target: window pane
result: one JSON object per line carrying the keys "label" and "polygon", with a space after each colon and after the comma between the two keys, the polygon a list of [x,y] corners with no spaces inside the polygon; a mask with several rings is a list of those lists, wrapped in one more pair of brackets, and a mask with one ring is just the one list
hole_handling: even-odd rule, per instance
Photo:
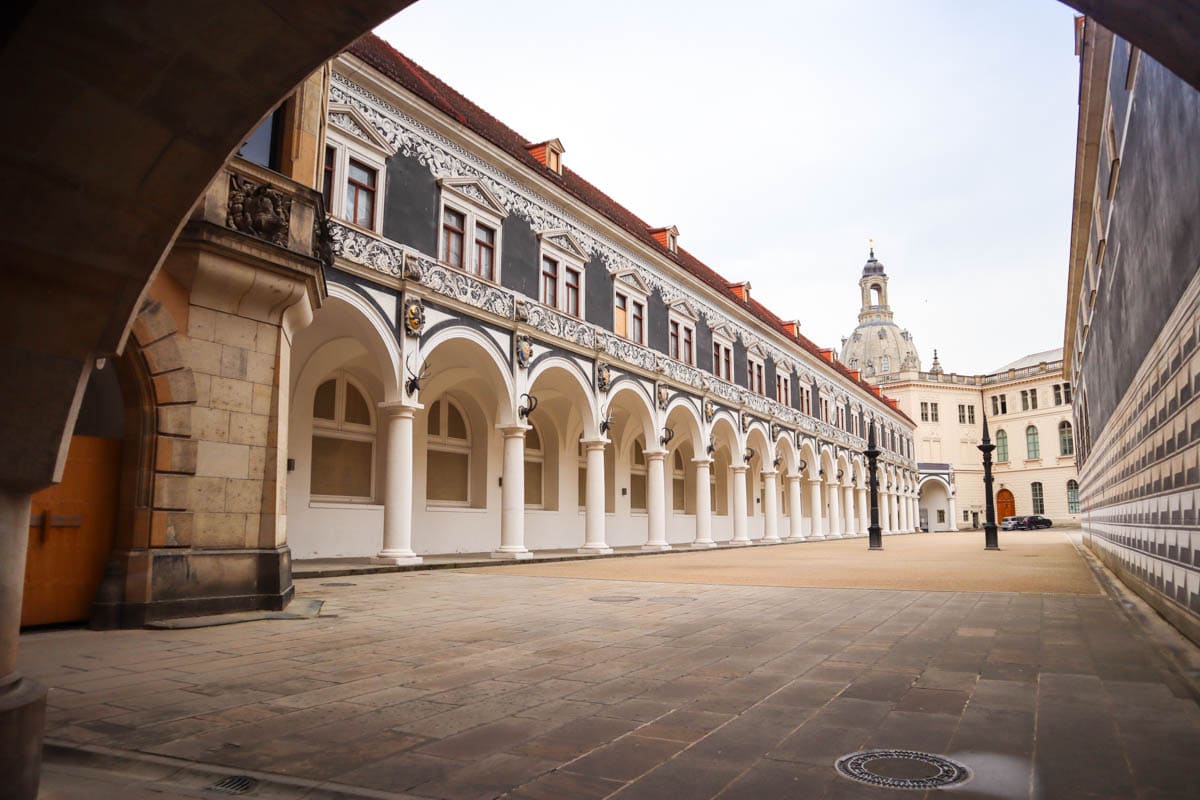
{"label": "window pane", "polygon": [[587,472],[586,468],[582,466],[578,468],[578,505],[581,509],[586,507],[587,497],[586,489],[587,481]]}
{"label": "window pane", "polygon": [[427,433],[431,436],[440,436],[441,432],[441,401],[436,401],[430,407],[428,412]]}
{"label": "window pane", "polygon": [[371,425],[371,419],[368,404],[359,390],[348,382],[345,384],[346,394],[346,400],[344,422],[362,425]]}
{"label": "window pane", "polygon": [[490,245],[494,245],[495,239],[495,230],[481,224],[476,224],[476,238],[479,242]]}
{"label": "window pane", "polygon": [[468,502],[468,479],[469,457],[466,453],[448,452],[430,449],[427,455],[427,499],[434,502]]}
{"label": "window pane", "polygon": [[685,508],[685,483],[684,479],[673,479],[673,510],[682,512]]}
{"label": "window pane", "polygon": [[619,306],[614,311],[614,333],[623,337],[628,337],[626,319],[626,310]]}
{"label": "window pane", "polygon": [[319,436],[313,436],[310,492],[314,495],[360,498],[369,500],[371,492],[371,475],[373,446],[371,442]]}
{"label": "window pane", "polygon": [[353,159],[349,159],[349,175],[352,180],[370,187],[375,187],[376,174],[375,171],[358,162]]}
{"label": "window pane", "polygon": [[632,474],[630,480],[631,509],[636,510],[646,510],[646,475]]}
{"label": "window pane", "polygon": [[447,403],[447,430],[446,434],[447,438],[467,441],[467,430],[464,418],[458,409],[452,404]]}
{"label": "window pane", "polygon": [[374,193],[359,189],[358,194],[357,203],[355,216],[353,221],[361,227],[370,228],[373,223],[373,207]]}
{"label": "window pane", "polygon": [[542,489],[542,476],[543,466],[542,462],[526,461],[525,466],[524,501],[526,505],[534,505],[539,506],[543,504]]}
{"label": "window pane", "polygon": [[330,379],[319,386],[315,394],[313,408],[313,414],[314,418],[332,421],[336,419],[335,412],[336,380]]}

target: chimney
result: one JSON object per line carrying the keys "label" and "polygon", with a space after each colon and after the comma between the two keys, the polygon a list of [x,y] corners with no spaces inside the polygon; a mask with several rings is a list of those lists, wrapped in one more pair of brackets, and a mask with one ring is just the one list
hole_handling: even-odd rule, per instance
{"label": "chimney", "polygon": [[667,249],[672,253],[678,253],[678,248],[677,241],[679,232],[676,226],[670,226],[670,227],[651,229],[650,232],[653,237],[659,244]]}
{"label": "chimney", "polygon": [[793,320],[784,323],[784,328],[788,335],[795,339],[800,338],[800,322],[797,320]]}
{"label": "chimney", "polygon": [[562,172],[562,155],[565,151],[560,140],[552,139],[547,141],[526,146],[527,151],[544,166],[561,176]]}
{"label": "chimney", "polygon": [[749,282],[741,282],[727,284],[729,288],[739,300],[745,303],[749,303],[750,297],[751,286]]}

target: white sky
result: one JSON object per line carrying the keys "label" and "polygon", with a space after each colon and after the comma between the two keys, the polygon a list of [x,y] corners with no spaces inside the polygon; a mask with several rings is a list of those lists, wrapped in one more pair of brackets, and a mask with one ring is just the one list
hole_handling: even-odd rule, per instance
{"label": "white sky", "polygon": [[837,346],[857,323],[859,277],[871,237],[890,277],[890,299],[898,324],[911,330],[926,369],[936,347],[946,371],[986,372],[1026,354],[1062,345],[1074,157],[1078,64],[1073,52],[1073,11],[1054,0],[862,0],[858,3],[754,0],[573,0],[550,4],[525,0],[422,0],[377,29],[381,36],[531,141],[560,137],[568,165],[652,225],[678,225],[681,245],[731,280],[751,280],[754,295],[784,319],[799,318],[805,334],[822,346]]}

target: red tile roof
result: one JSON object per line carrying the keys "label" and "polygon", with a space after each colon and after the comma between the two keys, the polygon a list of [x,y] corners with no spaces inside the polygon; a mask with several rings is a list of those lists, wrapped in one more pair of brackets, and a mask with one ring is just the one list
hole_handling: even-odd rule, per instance
{"label": "red tile roof", "polygon": [[529,150],[534,143],[519,134],[373,33],[367,33],[348,47],[349,52],[434,107],[498,147],[546,180],[553,183],[603,215],[628,233],[738,305],[769,327],[779,332],[819,360],[861,386],[870,396],[872,387],[860,379],[856,380],[851,370],[839,362],[830,364],[821,355],[819,347],[802,334],[792,338],[783,320],[757,301],[742,302],[731,288],[732,283],[681,247],[673,253],[652,235],[653,227],[567,167],[559,175],[541,163]]}

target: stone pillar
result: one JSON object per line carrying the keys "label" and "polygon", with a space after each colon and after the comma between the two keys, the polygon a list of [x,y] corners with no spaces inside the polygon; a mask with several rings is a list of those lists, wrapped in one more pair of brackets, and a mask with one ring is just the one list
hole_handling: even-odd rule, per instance
{"label": "stone pillar", "polygon": [[889,500],[889,511],[891,528],[894,533],[900,533],[898,509],[899,499],[898,493],[894,490],[890,493]]}
{"label": "stone pillar", "polygon": [[37,798],[44,726],[46,689],[36,682],[21,676],[16,667],[27,545],[29,533],[30,495],[25,492],[0,491],[0,774],[3,778],[3,796],[26,800]]}
{"label": "stone pillar", "polygon": [[712,459],[707,457],[692,459],[695,466],[695,491],[694,495],[696,522],[696,530],[695,539],[692,544],[692,548],[711,548],[717,546],[712,537],[711,512],[711,496],[710,473]]}
{"label": "stone pillar", "polygon": [[586,453],[585,543],[578,551],[585,554],[603,554],[612,553],[613,549],[606,544],[605,489],[605,471],[604,452],[609,440],[604,437],[583,440]]}
{"label": "stone pillar", "polygon": [[803,530],[802,495],[800,474],[787,476],[790,514],[790,530],[786,541],[803,541],[805,537]]}
{"label": "stone pillar", "polygon": [[857,507],[859,522],[858,528],[861,533],[866,534],[870,525],[870,515],[868,491],[865,487],[857,487]]}
{"label": "stone pillar", "polygon": [[777,543],[781,541],[778,533],[779,495],[777,481],[777,470],[764,470],[762,474],[764,480],[763,497],[764,534],[761,543]]}
{"label": "stone pillar", "polygon": [[852,486],[846,485],[842,487],[844,506],[844,525],[846,536],[853,536],[857,534],[856,523],[856,518],[854,506],[854,492]]}
{"label": "stone pillar", "polygon": [[889,501],[889,493],[885,490],[879,491],[879,511],[881,532],[884,534],[890,534],[893,532],[890,524]]}
{"label": "stone pillar", "polygon": [[949,499],[949,511],[950,525],[949,529],[952,531],[958,531],[956,499],[952,494]]}
{"label": "stone pillar", "polygon": [[897,492],[897,520],[898,530],[903,533],[907,533],[909,530],[907,526],[907,521],[906,498],[902,489]]}
{"label": "stone pillar", "polygon": [[731,466],[733,490],[733,521],[734,535],[730,545],[747,545],[751,543],[748,535],[746,474],[747,464]]}
{"label": "stone pillar", "polygon": [[672,549],[666,538],[666,500],[664,467],[667,450],[645,450],[647,473],[647,501],[648,533],[647,542],[643,545],[642,550],[664,551]]}
{"label": "stone pillar", "polygon": [[503,464],[501,510],[501,546],[491,554],[493,558],[514,559],[527,559],[533,557],[524,545],[524,439],[527,427],[523,425],[500,427],[503,437]]}
{"label": "stone pillar", "polygon": [[397,565],[418,564],[423,561],[412,549],[413,495],[413,414],[421,407],[399,403],[380,403],[380,410],[387,420],[385,466],[383,548],[373,561]]}
{"label": "stone pillar", "polygon": [[825,538],[825,530],[823,520],[823,513],[820,481],[816,479],[810,479],[809,483],[810,503],[810,538],[819,540]]}
{"label": "stone pillar", "polygon": [[829,538],[840,538],[843,534],[840,504],[840,488],[835,480],[829,482],[827,490],[829,498],[829,508],[830,512],[829,527]]}

